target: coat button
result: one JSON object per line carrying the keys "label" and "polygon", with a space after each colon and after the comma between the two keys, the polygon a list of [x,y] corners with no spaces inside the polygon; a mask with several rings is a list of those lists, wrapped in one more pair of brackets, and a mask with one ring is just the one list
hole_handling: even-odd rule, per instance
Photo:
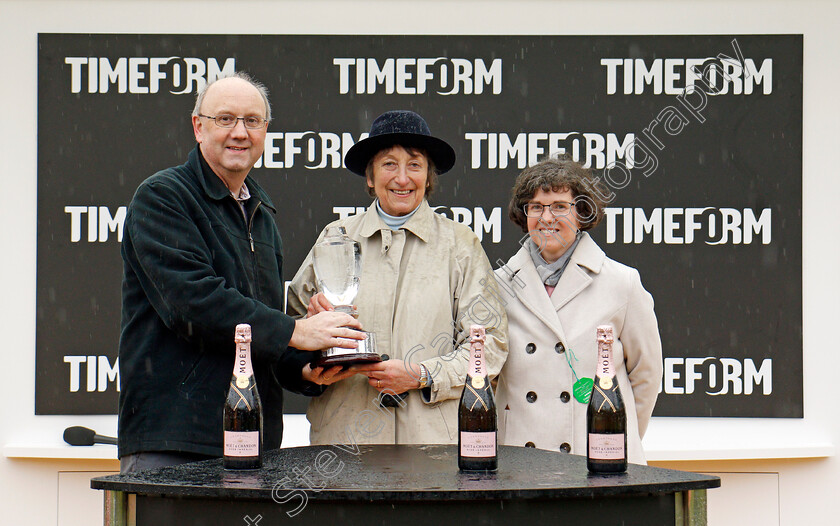
{"label": "coat button", "polygon": [[526,442],[525,447],[530,448],[535,448],[535,444],[534,443],[529,441],[530,442]]}
{"label": "coat button", "polygon": [[564,442],[559,448],[562,451],[566,453],[569,453],[571,450],[571,446],[567,443]]}
{"label": "coat button", "polygon": [[529,391],[526,395],[526,400],[530,403],[534,403],[537,399],[537,395],[534,391]]}
{"label": "coat button", "polygon": [[528,343],[525,348],[526,353],[528,354],[532,354],[536,351],[536,347],[534,343]]}
{"label": "coat button", "polygon": [[567,392],[565,391],[561,393],[560,398],[563,403],[567,403],[570,399],[570,394]]}
{"label": "coat button", "polygon": [[560,354],[564,353],[566,349],[562,342],[558,342],[555,346],[555,351],[559,354]]}

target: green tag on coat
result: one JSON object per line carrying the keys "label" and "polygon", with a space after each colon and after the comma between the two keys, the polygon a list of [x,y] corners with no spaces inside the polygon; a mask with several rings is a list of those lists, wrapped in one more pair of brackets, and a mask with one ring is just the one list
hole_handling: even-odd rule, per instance
{"label": "green tag on coat", "polygon": [[582,377],[573,384],[573,388],[574,398],[579,402],[583,404],[588,404],[590,399],[594,383],[593,378]]}

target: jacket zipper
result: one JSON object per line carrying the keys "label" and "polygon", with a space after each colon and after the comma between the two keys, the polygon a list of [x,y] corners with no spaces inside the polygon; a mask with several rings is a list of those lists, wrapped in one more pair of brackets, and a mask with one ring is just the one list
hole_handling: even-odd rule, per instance
{"label": "jacket zipper", "polygon": [[251,232],[253,224],[253,220],[255,216],[258,209],[262,203],[261,201],[257,201],[257,203],[252,212],[247,225],[248,240],[249,238],[251,252],[254,253],[255,249],[254,241],[252,236],[252,232]]}
{"label": "jacket zipper", "polygon": [[246,223],[246,228],[252,256],[252,269],[253,281],[249,279],[249,287],[252,297],[257,298],[258,296],[258,290],[260,289],[258,271],[257,272],[258,266],[255,253],[255,246],[252,234],[253,221],[258,210],[262,203],[260,200],[256,200],[256,204],[250,215]]}

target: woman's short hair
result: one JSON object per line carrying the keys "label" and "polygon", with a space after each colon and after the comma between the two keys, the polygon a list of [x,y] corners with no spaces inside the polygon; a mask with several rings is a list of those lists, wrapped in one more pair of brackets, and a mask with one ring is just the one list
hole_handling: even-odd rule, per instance
{"label": "woman's short hair", "polygon": [[571,191],[575,204],[574,213],[580,225],[580,230],[586,231],[597,225],[604,216],[604,208],[608,202],[604,197],[609,195],[609,190],[598,178],[594,178],[591,171],[572,159],[568,153],[545,158],[536,164],[525,168],[517,177],[512,190],[508,212],[509,218],[525,232],[527,232],[527,218],[522,207],[534,197],[539,189],[545,192],[556,191],[561,192],[567,190]]}
{"label": "woman's short hair", "polygon": [[[424,198],[428,199],[433,192],[436,186],[436,182],[438,174],[434,163],[430,157],[424,149],[415,147],[409,147],[398,144],[388,147],[388,150],[394,146],[400,146],[412,156],[421,155],[425,157],[427,164],[427,178]],[[369,160],[365,170],[366,181],[373,181],[373,161],[378,153]],[[376,197],[375,189],[371,186],[367,186],[368,194],[372,197]]]}

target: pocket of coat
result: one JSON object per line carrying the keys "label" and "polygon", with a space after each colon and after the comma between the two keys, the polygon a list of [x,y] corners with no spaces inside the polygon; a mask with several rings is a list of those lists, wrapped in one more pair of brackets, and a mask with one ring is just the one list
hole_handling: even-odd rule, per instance
{"label": "pocket of coat", "polygon": [[[347,420],[347,416],[341,416],[349,412],[343,407],[347,401],[347,390],[342,391],[342,382],[346,382],[353,379],[351,378],[335,384],[330,385],[321,395],[310,399],[307,410],[307,417],[311,425],[316,431],[320,431],[329,426],[332,421]],[[350,420],[348,425],[352,426],[355,420]]]}
{"label": "pocket of coat", "polygon": [[447,420],[445,416],[444,412],[438,404],[437,409],[443,422],[444,426],[450,441],[454,441],[457,439],[457,435],[453,433],[453,428]]}
{"label": "pocket of coat", "polygon": [[318,397],[310,399],[307,408],[307,418],[311,426],[316,430],[322,429],[323,425],[323,420],[325,412],[326,398],[324,398],[329,390],[329,388]]}

